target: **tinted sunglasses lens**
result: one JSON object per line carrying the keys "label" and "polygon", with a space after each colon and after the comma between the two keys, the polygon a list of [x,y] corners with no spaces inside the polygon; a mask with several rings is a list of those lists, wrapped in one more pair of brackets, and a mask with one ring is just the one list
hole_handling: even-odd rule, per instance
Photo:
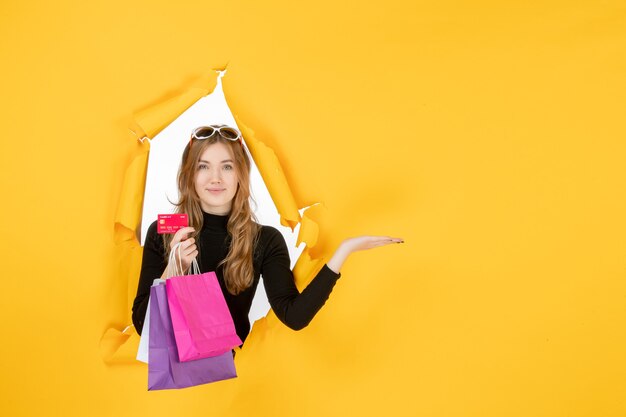
{"label": "tinted sunglasses lens", "polygon": [[205,139],[211,136],[215,133],[215,129],[211,127],[204,127],[198,129],[194,132],[194,136],[198,139]]}
{"label": "tinted sunglasses lens", "polygon": [[227,139],[234,140],[238,139],[239,135],[239,134],[235,129],[231,128],[220,128],[220,133],[223,137]]}

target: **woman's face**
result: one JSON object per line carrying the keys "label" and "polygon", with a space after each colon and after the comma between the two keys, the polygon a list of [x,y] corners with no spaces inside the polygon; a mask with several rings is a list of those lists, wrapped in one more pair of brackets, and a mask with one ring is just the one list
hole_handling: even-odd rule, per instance
{"label": "woman's face", "polygon": [[209,146],[202,154],[198,163],[195,181],[195,189],[200,199],[202,210],[208,213],[220,215],[225,215],[230,212],[232,205],[232,201],[238,188],[238,179],[233,158],[227,146],[219,142]]}

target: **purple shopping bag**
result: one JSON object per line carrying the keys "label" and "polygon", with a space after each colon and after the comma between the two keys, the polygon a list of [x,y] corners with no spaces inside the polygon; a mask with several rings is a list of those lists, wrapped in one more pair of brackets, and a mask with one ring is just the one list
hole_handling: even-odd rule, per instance
{"label": "purple shopping bag", "polygon": [[234,323],[215,273],[211,272],[200,274],[198,269],[197,274],[170,277],[166,282],[167,295],[172,324],[180,361],[185,362],[220,355],[243,343],[237,334]]}
{"label": "purple shopping bag", "polygon": [[233,356],[230,350],[218,356],[187,362],[179,362],[178,354],[169,312],[165,285],[152,285],[150,292],[150,314],[148,390],[174,389],[194,386],[237,377]]}

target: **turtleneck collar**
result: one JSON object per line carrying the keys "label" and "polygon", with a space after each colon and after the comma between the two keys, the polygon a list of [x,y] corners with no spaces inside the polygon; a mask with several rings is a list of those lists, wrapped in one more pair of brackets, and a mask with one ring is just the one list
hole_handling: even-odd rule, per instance
{"label": "turtleneck collar", "polygon": [[224,215],[219,215],[207,213],[202,210],[203,216],[203,229],[207,229],[225,231],[227,230],[227,224],[231,213]]}

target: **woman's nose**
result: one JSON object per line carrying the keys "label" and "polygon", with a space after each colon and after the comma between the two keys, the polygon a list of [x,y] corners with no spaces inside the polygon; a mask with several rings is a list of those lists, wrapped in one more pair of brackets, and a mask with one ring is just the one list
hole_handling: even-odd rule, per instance
{"label": "woman's nose", "polygon": [[212,182],[221,182],[221,173],[219,169],[210,169],[209,176],[209,180]]}

